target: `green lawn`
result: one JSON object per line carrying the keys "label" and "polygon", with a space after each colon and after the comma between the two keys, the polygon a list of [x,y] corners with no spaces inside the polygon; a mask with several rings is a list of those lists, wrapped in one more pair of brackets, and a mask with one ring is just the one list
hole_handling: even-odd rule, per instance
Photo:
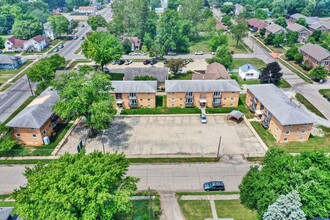
{"label": "green lawn", "polygon": [[307,71],[305,70],[301,67],[299,67],[301,66],[294,61],[292,60],[287,60],[287,59],[284,54],[283,56],[282,54],[281,58],[288,62],[288,63],[297,69],[301,72],[308,76],[310,72],[311,71]]}
{"label": "green lawn", "polygon": [[228,42],[229,46],[229,50],[232,51],[234,51],[235,54],[240,53],[247,53],[251,52],[249,48],[245,43],[241,42],[240,41],[237,47],[236,46],[236,42],[234,38],[229,35],[228,37],[229,41]]}
{"label": "green lawn", "polygon": [[266,67],[266,63],[263,60],[255,58],[237,58],[235,59],[234,60],[234,68],[232,69],[238,69],[239,67],[244,65],[245,64],[250,64],[254,66],[259,69],[261,69],[265,67]]}
{"label": "green lawn", "polygon": [[318,91],[320,92],[320,94],[324,95],[322,96],[330,97],[330,89],[322,89]]}
{"label": "green lawn", "polygon": [[238,110],[242,112],[246,117],[247,118],[253,118],[254,116],[250,111],[245,104],[245,102],[246,94],[241,94],[240,97],[238,105],[238,107],[234,108],[236,107],[230,108],[232,107],[218,108],[206,108],[206,113],[211,114],[228,113],[229,113],[233,110]]}
{"label": "green lawn", "polygon": [[19,72],[27,66],[33,62],[33,60],[27,60],[25,64],[24,64],[20,67],[18,69],[10,70],[5,70],[1,69],[0,72],[0,78],[1,76],[1,75],[5,74],[6,75],[8,74],[13,75],[17,74]]}
{"label": "green lawn", "polygon": [[198,201],[197,199],[196,201],[190,200],[192,201],[186,200],[179,200],[178,202],[182,211],[183,214],[186,220],[203,220],[206,218],[212,218],[212,213],[210,203],[208,200],[202,200]]}
{"label": "green lawn", "polygon": [[255,220],[257,219],[257,215],[256,211],[252,211],[246,208],[242,205],[240,204],[240,200],[217,200],[215,202],[218,218],[232,218],[236,220]]}
{"label": "green lawn", "polygon": [[287,152],[292,153],[297,153],[305,151],[314,150],[323,150],[327,152],[330,152],[330,131],[325,129],[323,129],[325,133],[324,137],[313,136],[311,135],[308,141],[304,142],[296,142],[282,143],[280,144],[276,142],[272,134],[259,123],[257,122],[251,122],[251,124],[254,128],[261,138],[269,148],[274,147],[276,147],[282,149]]}
{"label": "green lawn", "polygon": [[191,43],[190,51],[193,55],[196,51],[203,51],[204,53],[208,53],[212,52],[210,47],[209,44],[209,39],[205,37],[199,37],[198,39]]}
{"label": "green lawn", "polygon": [[111,80],[118,81],[122,81],[124,77],[124,73],[110,73],[111,79]]}
{"label": "green lawn", "polygon": [[260,84],[260,80],[257,79],[253,80],[244,80],[239,77],[238,73],[231,73],[231,76],[230,74],[231,79],[232,79],[236,80],[239,85],[244,85],[242,84],[249,85]]}
{"label": "green lawn", "polygon": [[302,104],[310,111],[322,118],[326,119],[326,117],[311,103],[301,94],[297,93],[295,96],[298,101]]}
{"label": "green lawn", "polygon": [[193,73],[186,73],[184,74],[176,74],[170,77],[170,80],[191,80],[192,78]]}
{"label": "green lawn", "polygon": [[225,192],[218,191],[215,191],[211,192],[176,192],[176,195],[180,197],[182,196],[186,196],[203,195],[236,195],[241,193],[239,192],[229,192],[225,191]]}
{"label": "green lawn", "polygon": [[85,59],[82,60],[75,60],[71,62],[68,68],[68,70],[73,70],[77,65],[78,64],[82,64],[86,65],[92,61]]}
{"label": "green lawn", "polygon": [[306,82],[311,83],[312,85],[313,81],[308,77],[307,77],[299,72],[291,66],[288,62],[283,59],[279,58],[281,59],[278,59],[278,61],[288,68],[290,70],[297,75]]}
{"label": "green lawn", "polygon": [[145,115],[164,114],[200,114],[201,112],[202,111],[198,108],[188,108],[170,107],[171,108],[163,107],[158,107],[154,108],[146,108],[128,109],[123,109],[121,112],[122,115],[135,115],[135,114],[140,115],[147,114]]}

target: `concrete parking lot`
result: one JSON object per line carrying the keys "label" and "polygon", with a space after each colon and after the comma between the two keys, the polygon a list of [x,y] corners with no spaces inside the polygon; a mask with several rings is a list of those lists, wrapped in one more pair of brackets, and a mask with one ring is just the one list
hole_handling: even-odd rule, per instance
{"label": "concrete parking lot", "polygon": [[[86,144],[86,149],[87,153],[96,150],[110,152],[123,152],[128,156],[138,157],[139,156],[156,156],[169,155],[214,156],[217,154],[220,136],[221,137],[220,154],[238,155],[243,154],[247,156],[264,156],[265,150],[251,131],[244,121],[238,124],[234,121],[228,120],[225,115],[208,115],[208,124],[201,124],[199,115],[150,115],[148,116],[116,116],[109,129],[105,131],[103,135],[101,131],[95,139],[89,139]],[[68,141],[61,150],[60,154],[66,152],[73,153],[77,152],[76,148],[80,138],[86,133],[81,130],[81,128],[77,128],[72,133]]]}

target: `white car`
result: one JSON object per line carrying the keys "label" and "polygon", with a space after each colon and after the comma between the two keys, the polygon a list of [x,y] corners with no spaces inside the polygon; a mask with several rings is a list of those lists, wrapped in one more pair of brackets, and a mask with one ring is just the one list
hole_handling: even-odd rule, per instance
{"label": "white car", "polygon": [[179,69],[178,72],[178,74],[184,74],[186,72],[182,69]]}
{"label": "white car", "polygon": [[205,114],[201,114],[200,117],[201,122],[202,124],[206,124],[207,123],[207,119]]}
{"label": "white car", "polygon": [[194,53],[196,54],[194,55],[203,55],[203,51],[198,51]]}
{"label": "white car", "polygon": [[216,52],[213,52],[210,54],[215,55],[216,55]]}
{"label": "white car", "polygon": [[133,62],[130,60],[126,60],[124,64],[127,65],[131,64]]}

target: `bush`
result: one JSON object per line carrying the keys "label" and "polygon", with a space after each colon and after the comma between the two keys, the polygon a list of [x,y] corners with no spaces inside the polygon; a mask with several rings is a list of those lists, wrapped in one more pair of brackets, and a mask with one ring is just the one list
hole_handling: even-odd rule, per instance
{"label": "bush", "polygon": [[299,65],[305,70],[310,71],[313,67],[312,63],[310,62],[312,61],[307,60],[302,64]]}
{"label": "bush", "polygon": [[161,107],[158,107],[154,108],[147,108],[129,109],[125,109],[121,111],[121,115],[145,115],[164,114],[200,114],[201,112],[202,111],[198,108],[192,107],[194,108],[182,108],[176,107],[170,108],[164,107],[166,108]]}

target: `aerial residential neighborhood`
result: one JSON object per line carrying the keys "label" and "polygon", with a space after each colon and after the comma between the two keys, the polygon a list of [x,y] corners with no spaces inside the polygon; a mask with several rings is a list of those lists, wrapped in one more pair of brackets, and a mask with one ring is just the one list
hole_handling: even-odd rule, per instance
{"label": "aerial residential neighborhood", "polygon": [[289,219],[324,220],[330,219],[330,38],[330,1],[303,1],[239,0],[233,1],[211,0],[165,0],[45,1],[0,0],[0,220],[73,219],[205,220],[210,219],[255,220],[285,220]]}

